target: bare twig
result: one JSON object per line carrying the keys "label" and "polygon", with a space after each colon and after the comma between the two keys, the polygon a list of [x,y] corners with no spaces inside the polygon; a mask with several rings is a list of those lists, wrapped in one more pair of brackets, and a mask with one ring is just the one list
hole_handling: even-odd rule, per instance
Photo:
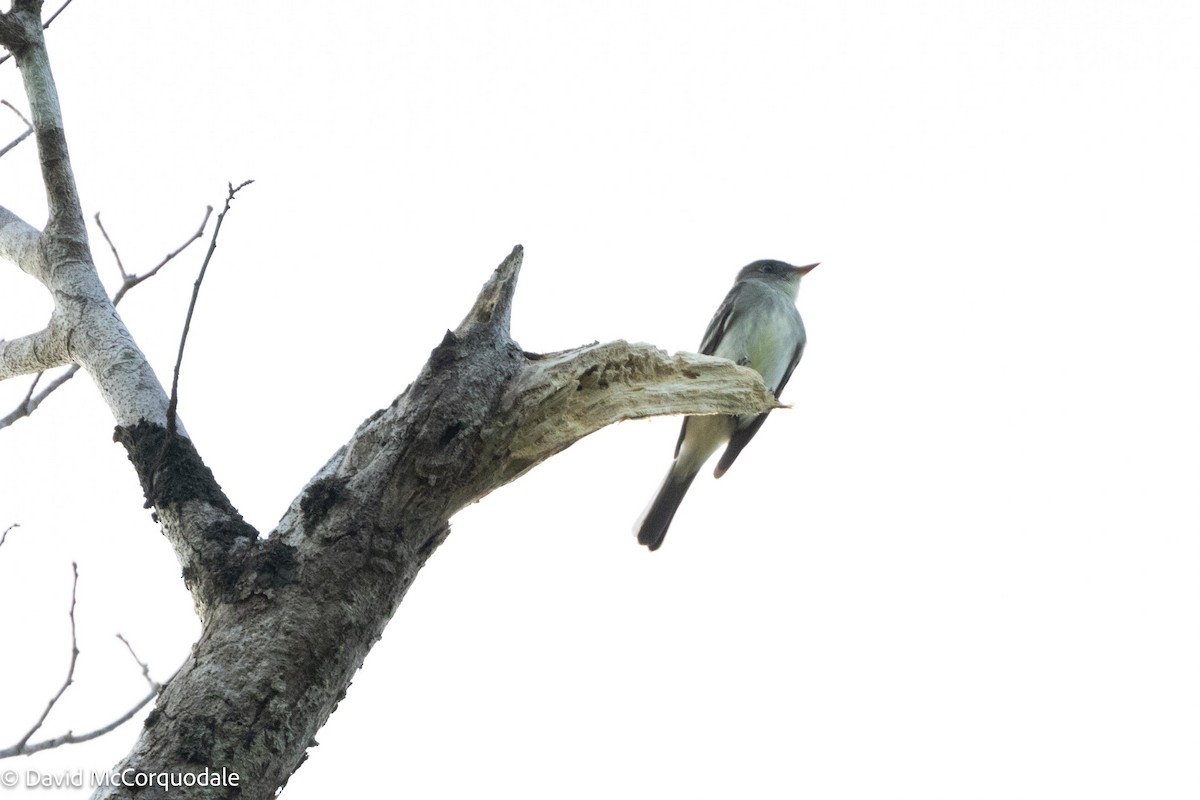
{"label": "bare twig", "polygon": [[[43,29],[47,29],[50,25],[70,4],[73,0],[66,0],[43,24]],[[0,58],[0,65],[11,58],[11,54],[7,54]]]}
{"label": "bare twig", "polygon": [[33,726],[18,742],[14,748],[19,752],[23,752],[28,741],[41,726],[57,702],[73,682],[73,676],[79,652],[77,645],[75,616],[76,594],[78,579],[78,571],[76,562],[72,562],[73,576],[72,596],[69,614],[71,626],[71,635],[72,643],[68,674],[63,684],[49,702],[39,718]]}
{"label": "bare twig", "polygon": [[13,111],[27,126],[25,131],[19,136],[11,142],[0,149],[0,158],[14,148],[31,135],[33,131],[32,123],[14,106],[6,100],[0,100],[0,105],[4,105]]}
{"label": "bare twig", "polygon": [[169,435],[174,436],[176,431],[178,382],[183,354],[200,287],[205,276],[207,268],[215,251],[219,234],[223,221],[231,206],[233,199],[240,190],[254,181],[247,180],[235,187],[229,182],[227,197],[222,211],[218,216],[210,241],[210,245],[193,288],[192,295],[181,336],[177,360],[175,364],[170,397],[167,413]]}
{"label": "bare twig", "polygon": [[[166,255],[155,267],[140,275],[130,275],[126,273],[116,248],[100,221],[99,213],[95,215],[96,222],[113,252],[123,279],[121,287],[114,293],[112,301],[115,307],[129,290],[155,275],[167,264],[202,236],[213,211],[212,206],[207,206],[205,215],[199,228],[180,246]],[[25,398],[19,406],[0,420],[0,430],[29,415],[52,393],[72,378],[80,369],[79,365],[72,365],[34,396],[34,390],[43,374],[39,373],[34,379]]]}
{"label": "bare twig", "polygon": [[0,535],[0,546],[3,545],[9,532],[13,529],[19,527],[19,523],[11,523]]}
{"label": "bare twig", "polygon": [[117,249],[101,220],[100,212],[98,210],[94,216],[96,224],[113,254],[119,271],[124,282],[128,277]]}
{"label": "bare twig", "polygon": [[80,743],[97,738],[112,731],[129,720],[157,696],[159,689],[151,691],[126,713],[112,722],[100,728],[84,734],[76,735],[70,732],[64,735],[32,744],[28,744],[21,748],[13,747],[0,749],[0,759],[21,755],[29,755],[44,750],[51,749],[68,744]]}
{"label": "bare twig", "polygon": [[33,125],[13,104],[6,100],[0,100],[0,105],[4,105],[14,112],[26,125],[26,126],[32,130]]}
{"label": "bare twig", "polygon": [[[20,419],[30,415],[50,394],[72,378],[80,369],[79,365],[73,365],[33,396],[33,385],[23,402],[15,409],[0,420],[0,429],[8,426]],[[34,380],[35,385],[44,373],[39,373]]]}
{"label": "bare twig", "polygon": [[[125,713],[108,724],[87,733],[77,735],[71,732],[32,744],[28,743],[33,734],[39,729],[58,700],[73,681],[73,675],[78,654],[74,614],[78,576],[77,566],[73,562],[74,580],[70,613],[72,633],[72,655],[67,680],[51,700],[37,722],[16,745],[0,749],[0,759],[30,754],[68,744],[80,743],[103,736],[128,721],[157,696],[163,685],[150,678],[148,665],[139,659],[129,643],[121,634],[117,635],[141,669],[151,690]],[[13,524],[0,537],[0,545],[7,532],[18,525]]]}
{"label": "bare twig", "polygon": [[65,0],[62,6],[51,15],[43,24],[43,29],[48,29],[53,22],[70,4],[73,0]]}
{"label": "bare twig", "polygon": [[[173,251],[167,254],[155,267],[140,275],[125,275],[123,268],[121,269],[124,280],[123,284],[113,297],[113,305],[117,305],[129,290],[155,275],[167,264],[202,236],[213,211],[213,207],[209,204],[206,208],[205,216],[197,230],[186,241]],[[99,217],[97,213],[97,222],[99,225]],[[114,256],[116,251],[114,246]]]}
{"label": "bare twig", "polygon": [[25,397],[21,405],[23,407],[27,407],[31,400],[38,383],[45,372],[39,372],[32,381]]}
{"label": "bare twig", "polygon": [[156,691],[161,688],[161,684],[157,683],[150,677],[148,665],[140,660],[137,656],[129,642],[119,633],[115,636],[124,644],[135,661],[141,668],[143,676],[152,690]]}

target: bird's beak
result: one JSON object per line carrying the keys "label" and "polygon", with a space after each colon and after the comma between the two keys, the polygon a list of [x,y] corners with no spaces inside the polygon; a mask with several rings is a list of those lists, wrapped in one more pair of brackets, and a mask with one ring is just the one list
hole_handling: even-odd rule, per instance
{"label": "bird's beak", "polygon": [[820,262],[812,264],[793,268],[795,272],[798,276],[803,276],[813,269],[818,266]]}

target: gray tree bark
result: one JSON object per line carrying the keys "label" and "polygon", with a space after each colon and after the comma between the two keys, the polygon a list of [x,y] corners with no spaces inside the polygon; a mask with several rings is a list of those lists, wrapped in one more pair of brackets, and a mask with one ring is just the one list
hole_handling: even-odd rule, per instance
{"label": "gray tree bark", "polygon": [[179,562],[203,629],[189,660],[161,692],[131,753],[112,770],[119,779],[93,796],[147,800],[180,794],[160,776],[218,775],[216,785],[188,788],[188,797],[270,798],[297,768],[426,560],[449,534],[451,515],[594,431],[618,420],[666,414],[757,414],[779,405],[754,371],[723,359],[687,354],[669,355],[650,346],[616,341],[545,355],[525,353],[509,335],[511,307],[523,253],[519,246],[497,268],[462,322],[435,347],[418,377],[393,402],[372,414],[300,492],[276,528],[264,536],[245,522],[222,490],[183,427],[168,425],[169,397],[107,296],[92,261],[41,26],[41,2],[18,0],[0,18],[0,43],[16,57],[29,99],[50,214],[41,232],[0,206],[0,255],[40,281],[53,298],[55,308],[44,330],[0,344],[0,380],[74,362],[89,372],[116,421],[114,439],[124,447]]}

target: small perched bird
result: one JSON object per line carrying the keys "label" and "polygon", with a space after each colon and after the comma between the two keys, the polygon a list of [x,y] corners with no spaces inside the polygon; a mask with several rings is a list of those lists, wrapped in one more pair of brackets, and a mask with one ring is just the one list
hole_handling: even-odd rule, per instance
{"label": "small perched bird", "polygon": [[[732,287],[706,329],[699,352],[728,359],[756,370],[778,398],[802,355],[806,340],[804,325],[795,304],[801,278],[818,264],[797,267],[777,260],[759,260],[741,269]],[[692,416],[684,418],[673,463],[659,491],[635,525],[638,541],[652,551],[658,549],[682,500],[702,466],[722,444],[729,442],[715,469],[713,477],[720,478],[762,426],[769,412],[756,415],[729,416],[723,415]]]}

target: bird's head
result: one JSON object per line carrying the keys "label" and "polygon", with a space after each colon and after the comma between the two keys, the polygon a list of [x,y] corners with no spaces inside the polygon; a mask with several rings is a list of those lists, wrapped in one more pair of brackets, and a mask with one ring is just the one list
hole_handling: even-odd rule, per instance
{"label": "bird's head", "polygon": [[759,280],[783,287],[794,297],[797,292],[801,278],[819,264],[817,263],[801,266],[796,266],[777,260],[758,260],[742,268],[737,277],[738,282],[746,280]]}

